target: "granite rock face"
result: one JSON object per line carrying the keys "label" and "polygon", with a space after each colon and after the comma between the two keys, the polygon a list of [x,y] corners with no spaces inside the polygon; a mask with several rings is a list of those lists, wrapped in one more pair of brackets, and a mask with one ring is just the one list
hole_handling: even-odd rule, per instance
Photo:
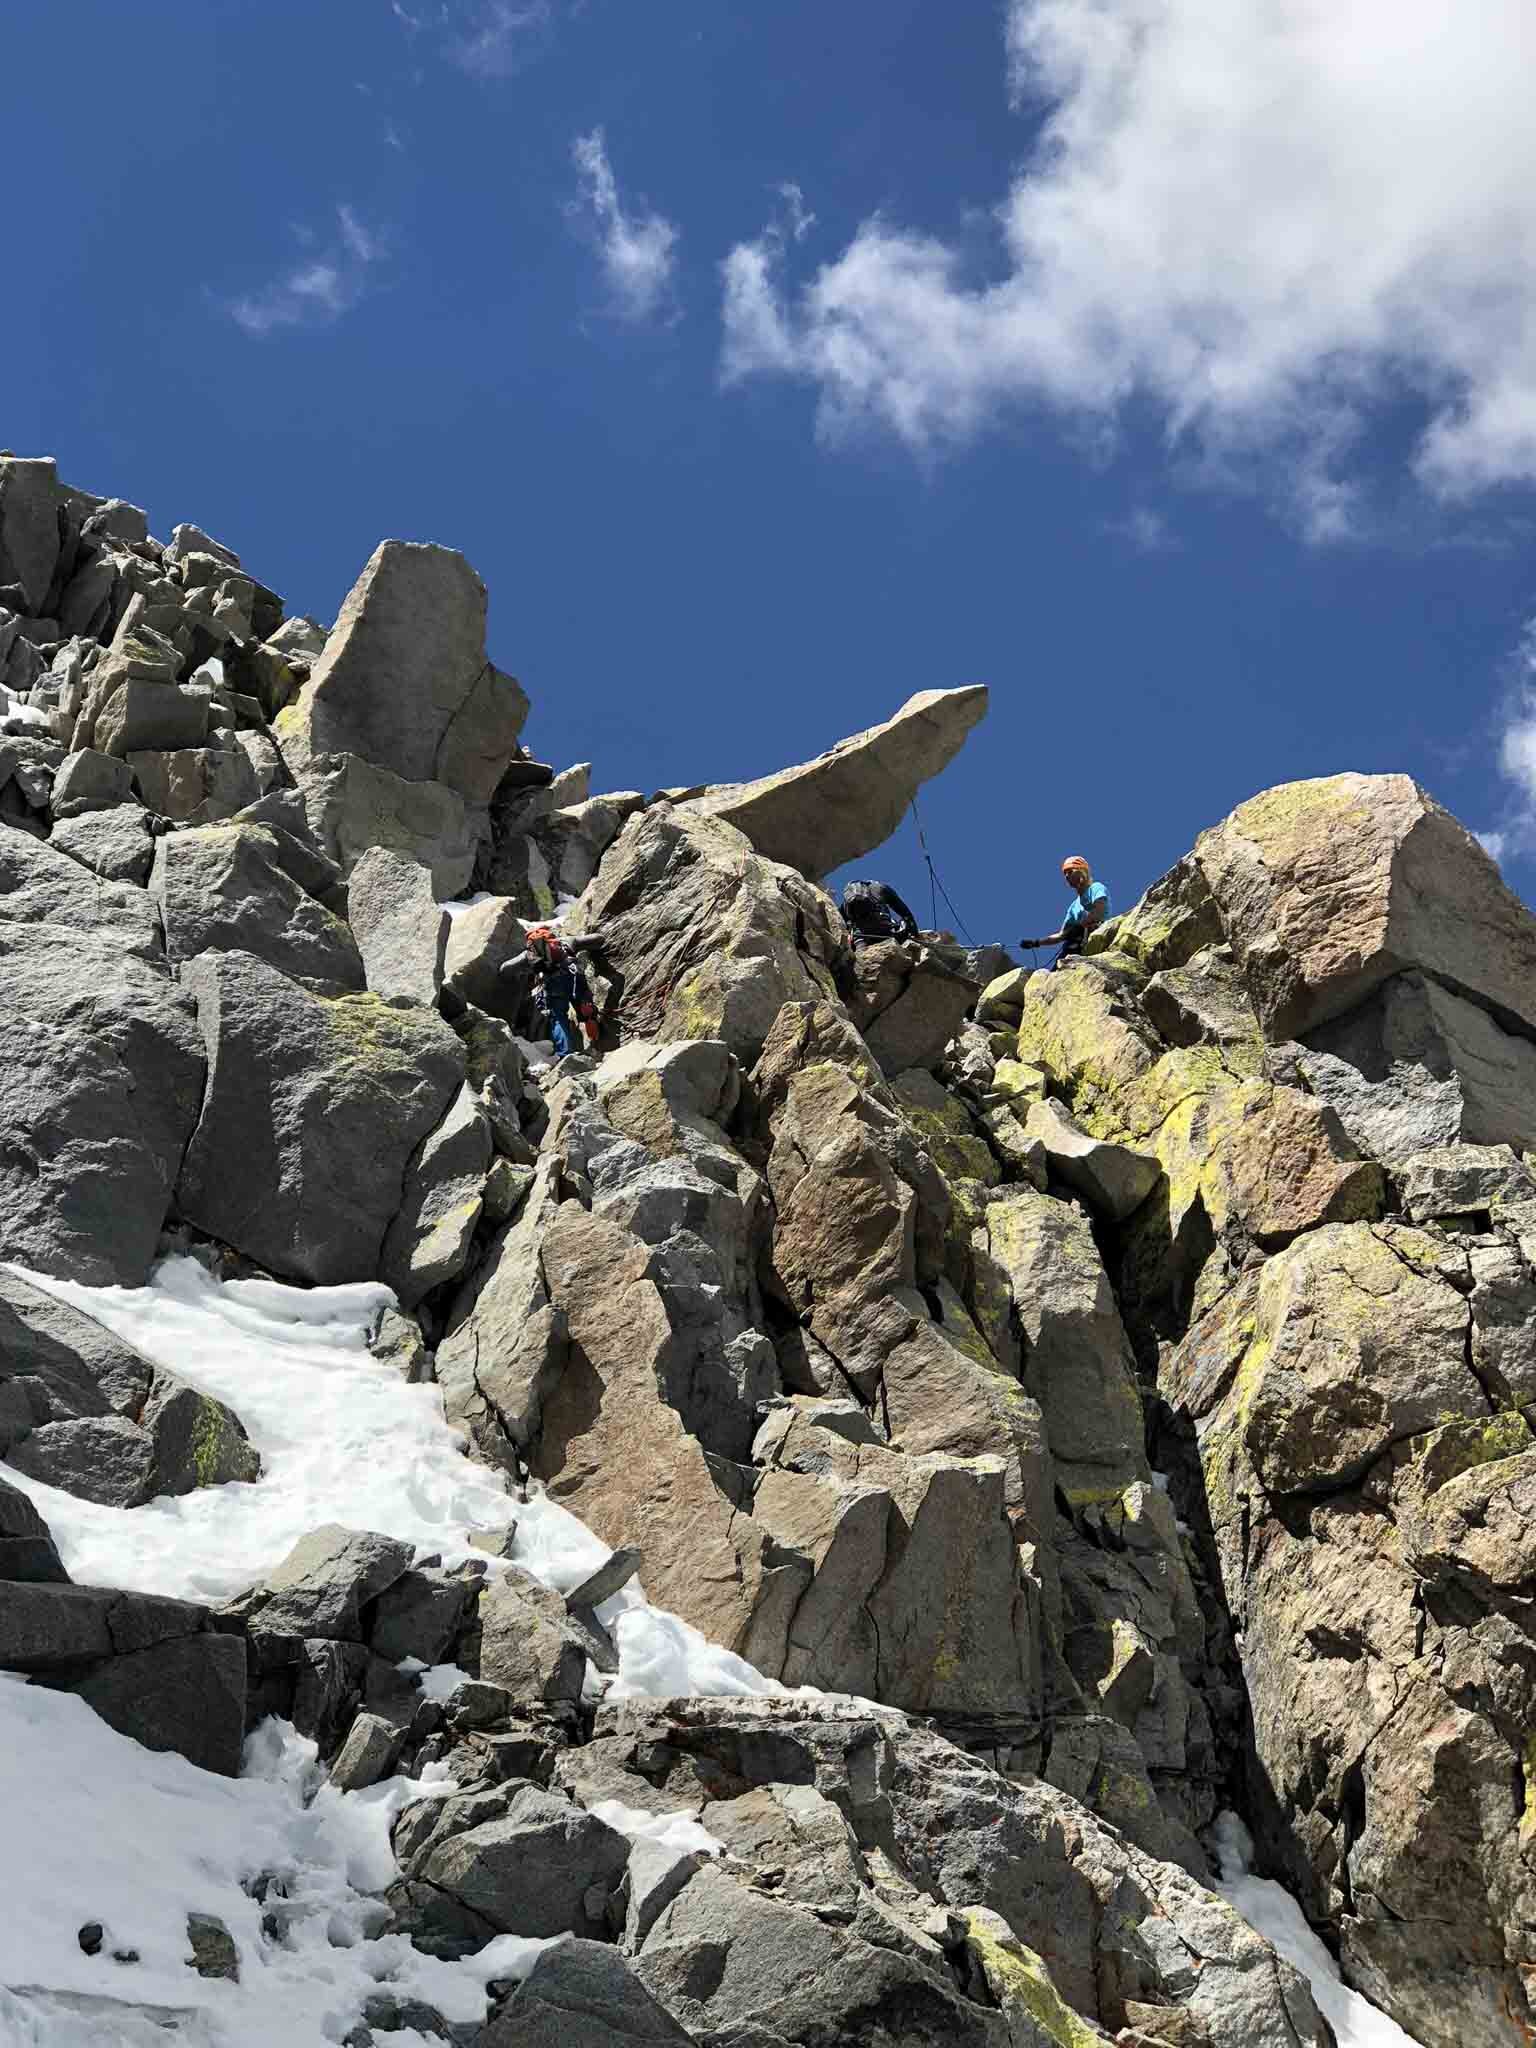
{"label": "granite rock face", "polygon": [[1311,1092],[1334,1109],[1342,1125],[1363,1151],[1391,1165],[1420,1150],[1443,1144],[1508,1143],[1536,1149],[1536,1039],[1507,1030],[1489,1011],[1423,973],[1392,976],[1357,1009],[1308,1033],[1296,1057]]}
{"label": "granite rock face", "polygon": [[[1236,1806],[1345,1969],[1427,2048],[1528,2042],[1536,1931],[1528,1799],[1536,1494],[1536,925],[1457,824],[1403,777],[1339,776],[1254,797],[1056,974],[938,934],[857,951],[818,877],[876,847],[984,710],[983,690],[931,693],[819,759],[767,779],[645,798],[527,755],[522,692],[487,657],[485,589],[452,551],[385,541],[328,631],[299,619],[200,527],[155,542],[142,515],[61,484],[53,464],[0,456],[0,1004],[0,1261],[64,1279],[142,1285],[165,1249],[247,1282],[374,1283],[368,1350],[345,1361],[505,1481],[506,1522],[435,1554],[335,1513],[218,1610],[69,1581],[65,1491],[122,1521],[187,1491],[211,1520],[272,1498],[236,1415],[12,1269],[0,1300],[0,1667],[78,1696],[135,1739],[232,1773],[246,1727],[288,1721],[345,1793],[387,1802],[398,1873],[359,1938],[395,1944],[338,2041],[469,2036],[398,1983],[403,1942],[451,1964],[501,1938],[558,1940],[516,1985],[492,1973],[480,2048],[569,2041],[789,2048],[968,2042],[979,2048],[1327,2048],[1328,2032],[1300,1978],[1208,1886],[1221,1809]],[[598,1046],[550,1064],[525,983],[500,971],[563,905],[601,1006]],[[655,1700],[692,1627],[717,1644],[723,1697]],[[538,1576],[551,1509],[572,1512],[612,1554]],[[198,1907],[187,1981],[201,1972],[257,1960]],[[263,1872],[262,1941],[305,1908]],[[440,1461],[421,1483],[456,1500]]]}
{"label": "granite rock face", "polygon": [[363,989],[363,964],[349,927],[298,886],[286,870],[273,835],[260,825],[229,823],[176,832],[159,840],[148,887],[151,900],[158,906],[170,964],[174,969],[209,952],[239,952],[259,958],[290,977],[316,989],[338,994]]}
{"label": "granite rock face", "polygon": [[348,919],[361,956],[368,989],[386,999],[402,995],[427,1006],[435,1005],[444,976],[444,959],[450,932],[450,917],[436,905],[430,868],[385,846],[368,849],[354,867],[348,882]]}
{"label": "granite rock face", "polygon": [[231,951],[203,953],[183,970],[183,985],[194,994],[208,1065],[207,1092],[181,1168],[176,1198],[186,1218],[284,1276],[324,1285],[376,1275],[387,1230],[401,1205],[407,1162],[440,1120],[463,1080],[464,1056],[459,1040],[437,1016],[414,1007],[393,1007],[372,994],[318,995],[250,953]]}
{"label": "granite rock face", "polygon": [[648,809],[628,823],[569,919],[572,929],[602,934],[608,1008],[629,1035],[660,1042],[696,1038],[721,1038],[740,1059],[754,1059],[785,1002],[809,1000],[835,993],[834,964],[841,950],[840,923],[828,899],[794,871],[759,857],[745,836],[726,821],[664,805]]}
{"label": "granite rock face", "polygon": [[52,458],[21,458],[9,455],[0,459],[0,583],[19,586],[29,616],[46,616],[46,602],[52,587],[60,553],[59,514],[64,500]]}
{"label": "granite rock face", "polygon": [[[1536,1467],[1536,1443],[1519,1407],[1523,1378],[1488,1371],[1474,1273],[1489,1257],[1402,1224],[1322,1229],[1268,1264],[1198,1323],[1164,1367],[1164,1388],[1176,1412],[1195,1422],[1223,1579],[1241,1616],[1259,1766],[1271,1791],[1259,1810],[1271,1850],[1313,1914],[1337,1926],[1350,1977],[1391,2008],[1422,2042],[1519,2039],[1518,1967],[1529,1943],[1518,1766],[1529,1699],[1531,1633],[1516,1590],[1530,1581],[1529,1526],[1521,1504]],[[1531,1362],[1529,1270],[1522,1365]]]}
{"label": "granite rock face", "polygon": [[[206,1056],[189,1005],[158,962],[131,951],[144,927],[130,921],[126,935],[110,923],[85,928],[52,918],[6,923],[0,896],[0,945],[8,1050],[0,1075],[0,1245],[7,1257],[47,1273],[95,1284],[140,1285],[147,1275],[203,1093]],[[93,891],[94,877],[61,854],[56,856]]]}

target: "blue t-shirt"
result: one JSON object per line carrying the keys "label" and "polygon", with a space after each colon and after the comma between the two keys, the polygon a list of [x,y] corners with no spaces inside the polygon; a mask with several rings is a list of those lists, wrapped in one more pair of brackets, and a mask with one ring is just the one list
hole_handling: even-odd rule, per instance
{"label": "blue t-shirt", "polygon": [[1107,917],[1109,906],[1109,896],[1105,885],[1096,881],[1091,883],[1083,895],[1074,899],[1064,921],[1064,930],[1072,930],[1086,922],[1089,910],[1101,904]]}

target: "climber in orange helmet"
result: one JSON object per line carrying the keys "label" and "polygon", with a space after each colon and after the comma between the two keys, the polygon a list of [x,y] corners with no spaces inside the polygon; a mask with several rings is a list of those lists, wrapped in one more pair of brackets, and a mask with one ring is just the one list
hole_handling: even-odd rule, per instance
{"label": "climber in orange helmet", "polygon": [[1061,863],[1061,873],[1075,894],[1060,930],[1036,939],[1021,939],[1020,944],[1027,947],[1060,945],[1061,950],[1052,964],[1052,971],[1083,951],[1088,935],[1104,922],[1110,911],[1109,893],[1105,884],[1094,880],[1088,861],[1081,856],[1070,856]]}

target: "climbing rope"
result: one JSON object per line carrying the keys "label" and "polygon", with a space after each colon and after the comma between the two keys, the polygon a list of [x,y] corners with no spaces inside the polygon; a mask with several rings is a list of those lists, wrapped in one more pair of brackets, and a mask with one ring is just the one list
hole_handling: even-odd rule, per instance
{"label": "climbing rope", "polygon": [[941,896],[961,935],[970,945],[976,943],[966,928],[953,902],[938,875],[926,840],[915,796],[911,800],[911,810],[923,859],[928,869],[931,888],[931,929],[938,929],[937,900]]}

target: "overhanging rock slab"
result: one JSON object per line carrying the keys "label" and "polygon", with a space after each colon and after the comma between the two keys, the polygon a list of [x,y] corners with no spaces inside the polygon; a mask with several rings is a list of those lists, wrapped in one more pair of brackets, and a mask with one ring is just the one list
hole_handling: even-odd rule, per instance
{"label": "overhanging rock slab", "polygon": [[710,789],[689,806],[737,826],[762,856],[795,867],[814,881],[881,845],[894,832],[918,788],[948,765],[987,708],[988,690],[980,685],[914,695],[888,722],[847,738],[817,759],[749,783]]}

